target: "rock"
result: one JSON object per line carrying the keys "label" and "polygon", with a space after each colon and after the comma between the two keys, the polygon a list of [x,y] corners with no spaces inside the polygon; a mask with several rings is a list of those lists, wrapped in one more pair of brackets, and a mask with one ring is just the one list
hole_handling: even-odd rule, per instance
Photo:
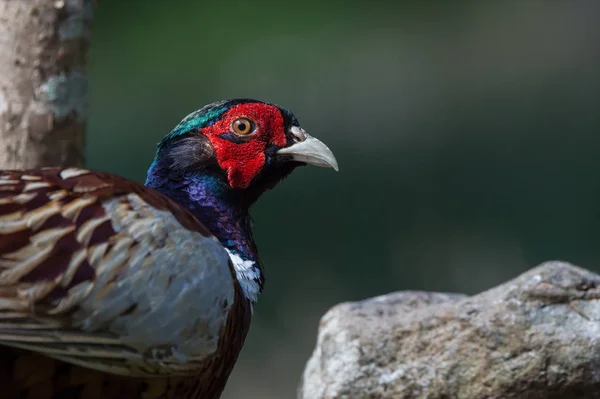
{"label": "rock", "polygon": [[430,399],[509,398],[531,399],[538,398],[600,398],[600,275],[563,262],[547,262],[504,284],[472,297],[456,294],[413,292],[401,292],[353,303],[346,303],[335,306],[321,320],[316,348],[305,369],[298,395],[298,399],[391,399],[426,398]]}

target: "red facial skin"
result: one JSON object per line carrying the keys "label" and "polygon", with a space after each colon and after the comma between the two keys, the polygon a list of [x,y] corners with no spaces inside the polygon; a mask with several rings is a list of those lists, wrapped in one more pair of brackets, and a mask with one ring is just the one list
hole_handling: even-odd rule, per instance
{"label": "red facial skin", "polygon": [[[286,144],[284,120],[279,109],[275,106],[261,103],[246,103],[234,106],[225,112],[220,120],[202,130],[211,142],[214,148],[217,161],[220,167],[227,172],[228,180],[231,188],[247,188],[255,177],[259,174],[265,163],[265,149],[270,144],[282,147]],[[246,135],[236,135],[247,142],[237,144],[219,136],[223,134],[235,134],[231,127],[233,122],[240,118],[247,118],[254,122],[256,127],[253,133]]]}

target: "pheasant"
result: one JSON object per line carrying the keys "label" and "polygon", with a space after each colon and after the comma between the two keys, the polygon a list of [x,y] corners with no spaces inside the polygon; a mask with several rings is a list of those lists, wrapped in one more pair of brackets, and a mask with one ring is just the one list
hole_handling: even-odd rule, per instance
{"label": "pheasant", "polygon": [[293,113],[273,104],[247,99],[214,102],[189,115],[161,140],[144,186],[112,174],[76,168],[50,168],[0,172],[0,382],[2,398],[185,398],[216,399],[221,395],[248,332],[254,304],[264,285],[263,270],[252,234],[249,209],[262,193],[272,188],[297,167],[308,164],[338,169],[336,158],[322,142],[304,132]]}

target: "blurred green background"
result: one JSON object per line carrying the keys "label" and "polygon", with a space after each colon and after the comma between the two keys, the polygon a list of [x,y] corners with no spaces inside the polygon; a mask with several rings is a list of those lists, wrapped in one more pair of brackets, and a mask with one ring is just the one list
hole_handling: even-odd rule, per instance
{"label": "blurred green background", "polygon": [[266,269],[267,286],[257,306],[250,334],[223,398],[292,398],[314,344],[320,316],[334,304],[406,289],[476,292],[500,283],[545,260],[562,259],[600,271],[600,232],[598,228],[600,183],[600,1],[510,1],[233,1],[99,0],[95,18],[91,63],[91,108],[87,149],[88,166],[143,181],[155,149],[155,143],[188,113],[211,101],[227,98],[248,97],[273,102],[292,110],[308,132],[325,141],[338,157],[340,173],[317,168],[301,168],[255,206],[256,237]]}

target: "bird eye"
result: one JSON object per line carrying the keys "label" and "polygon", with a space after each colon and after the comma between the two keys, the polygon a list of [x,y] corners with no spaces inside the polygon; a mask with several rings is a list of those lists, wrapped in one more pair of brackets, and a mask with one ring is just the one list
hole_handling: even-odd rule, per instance
{"label": "bird eye", "polygon": [[232,128],[235,133],[239,135],[248,135],[248,134],[253,132],[254,130],[254,123],[250,120],[246,118],[240,118],[235,120],[232,124]]}

